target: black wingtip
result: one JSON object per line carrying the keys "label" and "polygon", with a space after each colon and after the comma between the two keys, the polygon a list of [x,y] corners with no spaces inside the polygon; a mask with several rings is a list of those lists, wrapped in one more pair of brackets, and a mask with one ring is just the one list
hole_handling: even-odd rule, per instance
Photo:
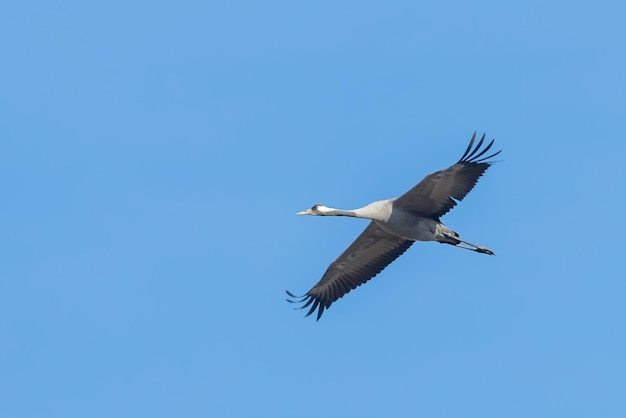
{"label": "black wingtip", "polygon": [[316,299],[312,297],[310,297],[309,301],[303,306],[301,307],[303,308],[307,307],[312,302],[314,302],[309,310],[305,316],[306,317],[310,316],[313,312],[317,309],[320,302]]}
{"label": "black wingtip", "polygon": [[323,313],[325,308],[323,304],[320,304],[317,316],[316,321],[319,321]]}
{"label": "black wingtip", "polygon": [[303,302],[306,298],[307,296],[305,295],[301,296],[297,296],[287,290],[285,290],[285,291],[289,297],[289,298],[286,299],[287,302],[292,303],[299,303]]}
{"label": "black wingtip", "polygon": [[305,318],[313,314],[318,309],[316,321],[319,321],[325,309],[325,305],[319,300],[313,296],[306,294],[301,296],[297,296],[290,292],[291,291],[286,290],[285,292],[290,297],[285,300],[290,303],[302,303],[303,305],[293,309],[304,309],[310,307],[308,311],[305,315]]}
{"label": "black wingtip", "polygon": [[472,148],[474,142],[476,137],[476,131],[474,131],[469,144],[466,150],[463,155],[460,159],[459,162],[461,162],[465,159]]}
{"label": "black wingtip", "polygon": [[499,154],[503,150],[500,150],[490,155],[484,157],[482,156],[490,150],[494,143],[495,139],[492,139],[481,151],[481,148],[486,138],[486,134],[483,134],[478,143],[474,148],[473,145],[476,138],[476,130],[472,136],[468,147],[458,163],[479,163],[484,162],[489,159]]}

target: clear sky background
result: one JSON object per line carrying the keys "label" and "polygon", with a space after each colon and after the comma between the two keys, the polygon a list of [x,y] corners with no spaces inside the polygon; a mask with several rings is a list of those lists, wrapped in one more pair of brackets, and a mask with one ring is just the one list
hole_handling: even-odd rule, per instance
{"label": "clear sky background", "polygon": [[[617,1],[541,1],[477,1],[313,1],[176,1],[43,1],[5,2],[0,9],[0,369],[1,418],[60,417],[626,417],[626,276],[624,272],[626,168],[626,6]],[[334,304],[318,322],[284,301],[284,289],[304,294],[368,223],[360,219],[299,217],[295,213],[318,203],[349,209],[402,194],[429,173],[456,162],[474,130],[496,140],[500,160],[444,222],[468,240],[494,249],[496,258],[433,243],[418,243],[380,275]]]}

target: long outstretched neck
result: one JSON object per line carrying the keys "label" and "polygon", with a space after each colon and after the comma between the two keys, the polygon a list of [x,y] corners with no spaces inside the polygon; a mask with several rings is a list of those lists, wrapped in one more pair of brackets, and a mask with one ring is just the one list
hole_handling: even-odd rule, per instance
{"label": "long outstretched neck", "polygon": [[353,210],[344,210],[326,207],[327,208],[321,209],[321,207],[318,211],[318,214],[322,216],[344,216],[361,218],[365,216],[359,216],[359,212],[358,214],[359,209]]}
{"label": "long outstretched neck", "polygon": [[325,207],[319,208],[318,212],[320,215],[333,216],[346,216],[358,218],[362,218],[374,220],[385,221],[390,217],[390,206],[388,201],[378,201],[361,208],[350,210],[343,210]]}

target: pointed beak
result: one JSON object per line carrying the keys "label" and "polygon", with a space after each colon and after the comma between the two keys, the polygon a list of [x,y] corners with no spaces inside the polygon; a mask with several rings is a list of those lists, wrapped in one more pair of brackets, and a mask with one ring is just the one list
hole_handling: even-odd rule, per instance
{"label": "pointed beak", "polygon": [[312,213],[311,209],[306,209],[306,210],[299,212],[295,213],[298,215],[310,215]]}

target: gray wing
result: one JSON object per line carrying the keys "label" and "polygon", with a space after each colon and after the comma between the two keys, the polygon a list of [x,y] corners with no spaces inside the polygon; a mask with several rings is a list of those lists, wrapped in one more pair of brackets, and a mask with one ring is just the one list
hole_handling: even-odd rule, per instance
{"label": "gray wing", "polygon": [[305,308],[312,305],[306,316],[310,315],[318,308],[317,319],[318,321],[325,309],[329,308],[331,304],[352,290],[371,279],[402,254],[412,245],[414,241],[403,239],[389,234],[381,229],[375,222],[371,222],[361,234],[328,268],[320,281],[302,297],[298,297],[287,291],[288,296],[300,299],[287,301],[295,303],[305,303],[301,308]]}
{"label": "gray wing", "polygon": [[438,171],[427,176],[418,184],[394,201],[394,206],[401,207],[424,216],[438,219],[452,209],[457,203],[455,199],[460,201],[469,193],[486,170],[493,164],[485,161],[501,153],[498,151],[486,157],[482,157],[492,147],[494,140],[481,150],[486,135],[484,134],[476,146],[472,149],[476,136],[475,132],[466,151],[458,162],[445,170]]}

